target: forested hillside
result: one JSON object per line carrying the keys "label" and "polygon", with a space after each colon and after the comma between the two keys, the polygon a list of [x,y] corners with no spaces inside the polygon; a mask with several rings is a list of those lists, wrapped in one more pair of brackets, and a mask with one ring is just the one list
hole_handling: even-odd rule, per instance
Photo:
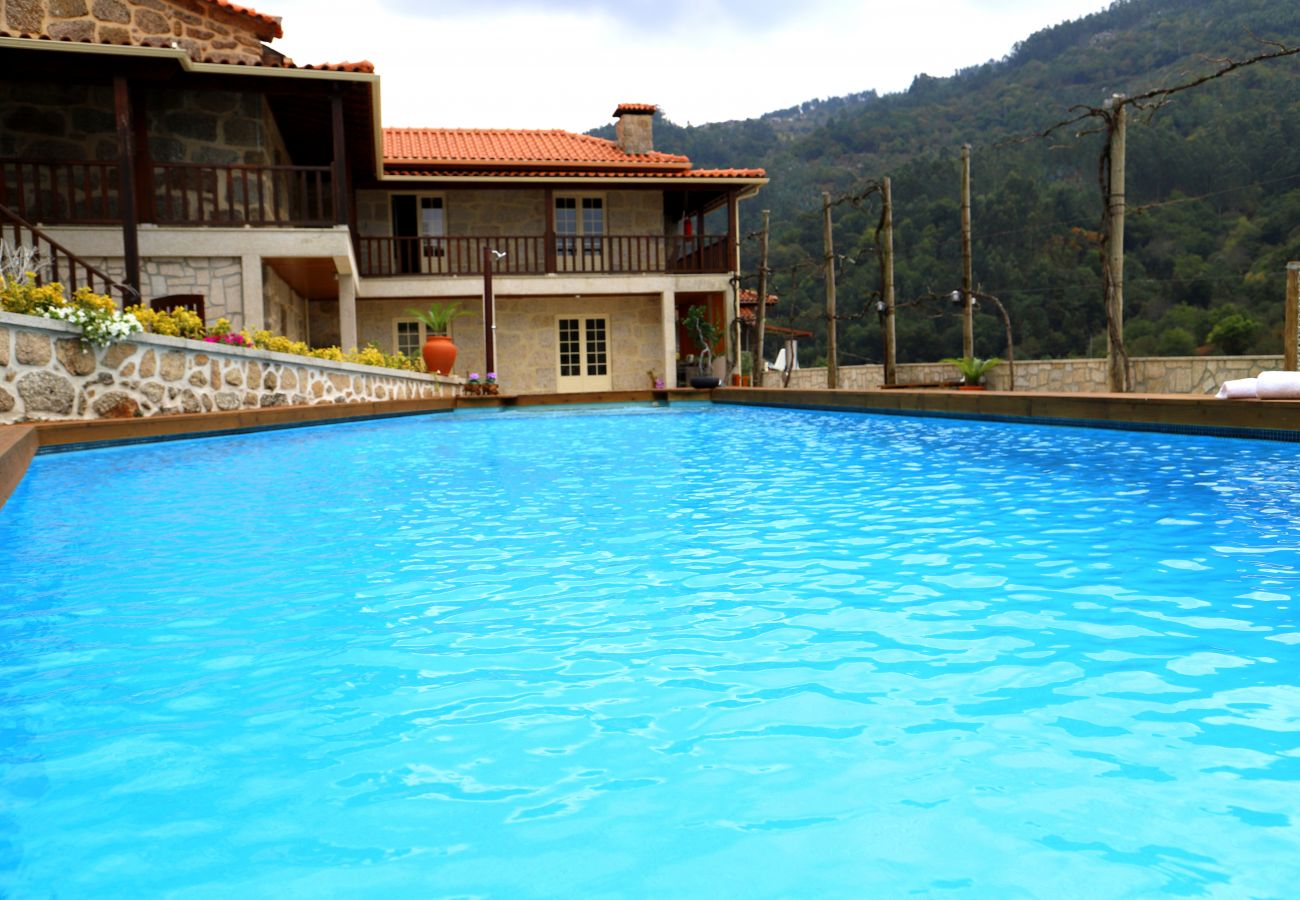
{"label": "forested hillside", "polygon": [[[751,120],[682,128],[663,118],[656,122],[656,148],[689,155],[698,165],[763,165],[773,182],[744,208],[743,230],[754,231],[761,208],[771,209],[773,290],[782,296],[774,320],[816,332],[800,350],[805,365],[824,356],[821,191],[838,198],[856,197],[871,180],[890,175],[893,189],[900,362],[960,355],[960,320],[940,303],[905,305],[909,299],[960,287],[960,146],[973,146],[974,271],[979,288],[1002,299],[1013,315],[1019,358],[1104,354],[1104,316],[1096,241],[1103,211],[1097,172],[1103,137],[1077,134],[1088,125],[1059,130],[1048,140],[1035,137],[1072,114],[1073,105],[1099,106],[1112,93],[1134,94],[1179,83],[1271,49],[1262,39],[1300,46],[1300,4],[1270,0],[1120,0],[1102,12],[1037,33],[1018,44],[1009,56],[944,77],[917,76],[908,92],[880,97],[871,92],[805,104]],[[1300,258],[1300,57],[1292,56],[1243,69],[1176,96],[1153,114],[1132,116],[1128,133],[1127,333],[1131,355],[1182,355],[1203,347],[1225,352],[1281,352],[1285,263]],[[873,301],[880,284],[874,236],[879,214],[878,197],[835,206],[835,249],[844,259],[839,285],[841,363],[879,361],[882,347]],[[1001,322],[988,314],[976,317],[976,354],[1002,354]],[[747,272],[756,267],[756,242],[749,240],[742,253]]]}

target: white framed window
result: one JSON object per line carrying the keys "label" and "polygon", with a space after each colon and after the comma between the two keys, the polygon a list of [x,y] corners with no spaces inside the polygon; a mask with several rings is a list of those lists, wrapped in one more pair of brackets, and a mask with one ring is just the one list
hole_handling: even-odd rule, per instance
{"label": "white framed window", "polygon": [[610,390],[612,382],[608,319],[602,316],[578,315],[557,316],[557,388],[564,392],[574,392]]}
{"label": "white framed window", "polygon": [[600,194],[574,194],[555,196],[553,212],[557,262],[562,270],[591,270],[596,268],[595,262],[602,254],[606,230],[605,197]]}
{"label": "white framed window", "polygon": [[423,345],[427,336],[424,325],[418,319],[402,317],[393,320],[393,346],[395,352],[413,359],[420,359]]}

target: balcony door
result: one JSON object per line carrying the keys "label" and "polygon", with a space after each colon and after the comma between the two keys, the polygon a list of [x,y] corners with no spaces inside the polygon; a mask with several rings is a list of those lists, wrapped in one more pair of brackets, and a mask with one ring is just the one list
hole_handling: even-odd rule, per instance
{"label": "balcony door", "polygon": [[558,272],[603,272],[603,257],[605,226],[604,197],[596,195],[571,195],[554,197],[554,226],[556,245],[556,264]]}
{"label": "balcony door", "polygon": [[446,234],[444,202],[442,196],[429,194],[392,194],[391,199],[391,232],[394,238],[394,271],[404,274],[441,274],[445,272],[446,254],[443,239]]}
{"label": "balcony door", "polygon": [[558,349],[558,366],[557,389],[560,393],[610,390],[612,386],[610,367],[608,332],[608,321],[605,317],[585,316],[560,316],[557,321]]}

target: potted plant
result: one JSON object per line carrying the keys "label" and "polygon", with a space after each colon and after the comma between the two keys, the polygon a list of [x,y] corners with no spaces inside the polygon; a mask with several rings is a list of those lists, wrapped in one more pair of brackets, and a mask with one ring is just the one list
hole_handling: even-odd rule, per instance
{"label": "potted plant", "polygon": [[703,305],[691,306],[682,320],[683,326],[696,340],[701,348],[698,365],[698,374],[690,378],[690,385],[695,388],[705,389],[717,387],[721,380],[711,373],[712,349],[721,336],[721,329],[708,317],[707,308]]}
{"label": "potted plant", "polygon": [[962,377],[963,383],[958,390],[985,390],[983,383],[986,374],[1003,361],[999,358],[994,357],[983,360],[977,358],[967,357],[965,358],[946,358],[941,362],[955,366]]}
{"label": "potted plant", "polygon": [[427,372],[441,374],[451,374],[458,350],[449,336],[451,323],[457,318],[470,314],[461,308],[458,302],[451,303],[434,303],[425,310],[410,309],[406,311],[425,325],[427,332],[426,341],[422,348],[422,354]]}

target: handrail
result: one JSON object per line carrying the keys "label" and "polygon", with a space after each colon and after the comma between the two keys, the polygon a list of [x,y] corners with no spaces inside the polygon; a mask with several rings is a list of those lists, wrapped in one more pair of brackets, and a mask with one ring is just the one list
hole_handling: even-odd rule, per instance
{"label": "handrail", "polygon": [[[140,221],[182,226],[235,225],[294,227],[326,227],[334,224],[333,166],[314,166],[175,162],[152,164],[147,181],[138,186]],[[0,157],[0,204],[6,205],[26,220],[46,224],[121,224],[117,161]]]}
{"label": "handrail", "polygon": [[637,274],[724,273],[730,271],[727,235],[555,235],[550,238],[540,235],[466,236],[363,236],[356,239],[361,275],[371,277],[428,276],[481,276],[484,248],[504,253],[493,266],[494,275],[584,274]]}
{"label": "handrail", "polygon": [[[117,291],[123,307],[139,302],[139,293],[131,286],[117,282],[101,270],[82,259],[6,206],[0,204],[0,242],[7,240],[7,234],[12,233],[13,246],[33,245],[40,252],[43,246],[48,248],[47,263],[50,271],[48,277],[39,269],[35,274],[37,284],[56,281],[62,283],[71,293],[84,286],[97,291],[97,283],[102,286],[97,292],[111,295]],[[24,241],[24,231],[28,233],[30,240]],[[84,282],[78,276],[84,276]],[[66,281],[63,273],[67,272]]]}

